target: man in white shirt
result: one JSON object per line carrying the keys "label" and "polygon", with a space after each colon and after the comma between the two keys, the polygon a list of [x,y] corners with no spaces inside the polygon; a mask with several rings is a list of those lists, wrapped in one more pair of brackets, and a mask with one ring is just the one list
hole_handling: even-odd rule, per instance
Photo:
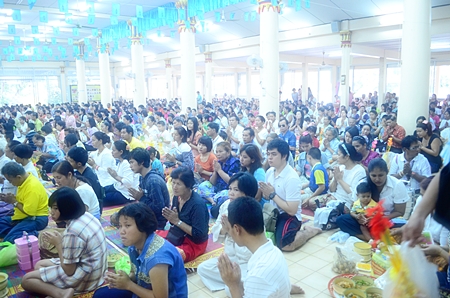
{"label": "man in white shirt", "polygon": [[[253,254],[249,260],[247,270],[247,275],[243,281],[241,281],[241,273],[239,265],[231,262],[227,255],[223,254],[219,257],[218,266],[222,279],[229,289],[231,297],[278,297],[280,298],[289,297],[291,288],[288,269],[286,261],[281,251],[273,245],[271,241],[266,238],[264,231],[264,223],[261,205],[254,198],[246,197],[239,197],[229,204],[228,211],[228,217],[224,216],[222,219],[222,226],[238,245],[247,247]],[[296,286],[297,293],[304,293],[302,289]],[[291,292],[294,293],[294,287]]]}
{"label": "man in white shirt", "polygon": [[410,181],[410,188],[419,194],[420,188],[420,182],[431,175],[431,167],[426,157],[419,153],[420,149],[419,140],[415,137],[410,135],[404,138],[401,143],[403,151],[403,154],[399,154],[392,158],[389,173],[389,175],[401,180]]}
{"label": "man in white shirt", "polygon": [[298,175],[294,169],[287,165],[287,158],[290,153],[288,144],[283,139],[275,139],[268,144],[267,151],[267,158],[268,162],[271,167],[266,173],[266,182],[259,182],[260,188],[265,199],[271,204],[278,208],[280,214],[277,220],[275,232],[275,239],[278,247],[284,251],[292,251],[300,247],[317,234],[321,233],[321,229],[312,227],[305,227],[301,229],[302,222],[301,207],[301,190],[302,184]]}
{"label": "man in white shirt", "polygon": [[232,151],[236,153],[239,149],[239,145],[242,141],[242,134],[244,129],[239,123],[239,119],[234,115],[229,117],[229,125],[226,130],[231,145]]}
{"label": "man in white shirt", "polygon": [[216,122],[212,122],[208,124],[208,127],[206,132],[209,137],[211,137],[213,144],[213,152],[216,153],[216,148],[219,143],[225,141],[218,135],[220,127],[219,124],[215,123]]}

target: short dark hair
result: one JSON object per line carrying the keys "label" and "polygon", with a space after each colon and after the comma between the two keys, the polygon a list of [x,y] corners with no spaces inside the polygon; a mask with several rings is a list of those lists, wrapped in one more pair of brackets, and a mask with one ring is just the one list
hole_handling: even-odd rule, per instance
{"label": "short dark hair", "polygon": [[255,130],[254,132],[253,128],[249,127],[245,127],[243,131],[248,131],[251,137],[255,137]]}
{"label": "short dark hair", "polygon": [[37,134],[35,134],[34,137],[37,141],[43,141],[41,142],[45,143],[45,137],[41,135]]}
{"label": "short dark hair", "polygon": [[303,144],[301,143],[308,144],[312,144],[313,142],[312,137],[308,134],[301,136],[299,140],[299,144]]}
{"label": "short dark hair", "polygon": [[29,159],[32,157],[33,153],[33,149],[28,145],[22,144],[18,144],[20,145],[15,146],[13,150],[12,150],[17,157],[22,158]]}
{"label": "short dark hair", "polygon": [[22,143],[18,142],[20,141],[15,140],[11,140],[8,144],[7,142],[7,145],[11,151],[14,151],[14,148]]}
{"label": "short dark hair", "polygon": [[183,127],[178,127],[174,128],[174,130],[175,131],[180,135],[181,139],[181,140],[183,143],[187,142],[187,132],[185,128]]}
{"label": "short dark hair", "polygon": [[35,128],[35,124],[30,122],[28,123],[27,124],[27,125],[30,130],[34,130]]}
{"label": "short dark hair", "polygon": [[307,154],[308,155],[312,158],[316,160],[321,160],[321,152],[319,148],[314,147],[310,149]]}
{"label": "short dark hair", "polygon": [[80,147],[73,147],[68,151],[67,156],[72,159],[77,163],[81,163],[83,165],[81,166],[85,166],[88,160],[88,153],[84,148]]}
{"label": "short dark hair", "polygon": [[123,130],[125,129],[126,132],[130,134],[132,135],[130,136],[134,136],[133,128],[129,125],[126,125],[120,129]]}
{"label": "short dark hair", "polygon": [[62,127],[63,130],[66,126],[66,123],[63,121],[56,121],[56,125],[58,125]]}
{"label": "short dark hair", "polygon": [[308,126],[306,129],[306,131],[313,132],[311,133],[316,133],[317,131],[317,127],[315,126]]}
{"label": "short dark hair", "polygon": [[193,172],[189,168],[181,166],[181,167],[176,168],[171,172],[170,177],[173,179],[178,179],[182,181],[185,185],[188,188],[192,189],[195,183],[195,180]]}
{"label": "short dark hair", "polygon": [[77,144],[79,140],[76,134],[72,133],[70,133],[66,135],[64,139],[64,142],[67,147],[70,147]]}
{"label": "short dark hair", "polygon": [[419,139],[416,137],[412,135],[408,135],[403,138],[401,142],[401,147],[409,149],[413,143],[415,143],[419,142]]}
{"label": "short dark hair", "polygon": [[213,146],[212,139],[208,136],[203,136],[198,140],[198,144],[202,144],[207,148],[207,152],[211,152]]}
{"label": "short dark hair", "polygon": [[289,159],[288,153],[290,155],[289,146],[287,142],[283,140],[278,138],[273,140],[267,145],[267,151],[276,149],[282,155],[280,156],[285,157],[286,161]]}
{"label": "short dark hair", "polygon": [[208,125],[208,126],[210,129],[214,129],[216,132],[217,134],[220,130],[220,128],[219,124],[218,124],[214,122],[210,122]]}
{"label": "short dark hair", "polygon": [[19,164],[13,161],[6,163],[1,170],[1,174],[4,176],[9,175],[7,176],[13,177],[22,176],[26,174],[26,172],[22,165]]}
{"label": "short dark hair", "polygon": [[126,124],[120,121],[119,123],[118,121],[115,125],[115,128],[120,132],[126,125]]}
{"label": "short dark hair", "polygon": [[231,185],[233,182],[237,181],[238,186],[239,190],[243,192],[246,196],[251,197],[255,197],[258,191],[258,183],[254,176],[251,174],[247,172],[239,172],[231,176],[231,177],[227,185]]}
{"label": "short dark hair", "polygon": [[251,197],[240,197],[231,202],[228,207],[228,219],[231,226],[238,225],[242,227],[248,234],[253,235],[258,235],[264,232],[264,223],[262,209],[261,205],[255,199]]}
{"label": "short dark hair", "polygon": [[76,219],[82,216],[86,211],[85,205],[80,196],[76,190],[68,187],[61,187],[52,193],[48,201],[48,206],[51,208],[55,203],[58,208],[60,215],[58,219],[62,221]]}
{"label": "short dark hair", "polygon": [[47,125],[42,126],[41,131],[47,134],[47,135],[52,133],[53,131],[52,127],[51,126],[46,124]]}
{"label": "short dark hair", "polygon": [[356,189],[357,193],[358,194],[367,193],[371,193],[371,188],[369,184],[370,183],[365,182],[361,182],[361,184],[360,182]]}
{"label": "short dark hair", "polygon": [[118,213],[118,219],[122,216],[126,217],[133,218],[139,231],[148,235],[150,235],[156,231],[158,223],[155,215],[151,208],[147,205],[139,202],[140,203],[131,204],[127,205],[121,209]]}
{"label": "short dark hair", "polygon": [[130,154],[130,159],[134,159],[138,164],[142,164],[145,168],[149,168],[150,166],[150,155],[148,151],[142,148],[137,148],[133,150],[132,150]]}

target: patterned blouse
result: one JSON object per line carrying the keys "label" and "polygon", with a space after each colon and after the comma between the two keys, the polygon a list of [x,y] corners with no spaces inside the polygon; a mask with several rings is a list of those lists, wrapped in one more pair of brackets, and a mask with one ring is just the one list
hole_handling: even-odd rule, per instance
{"label": "patterned blouse", "polygon": [[[230,155],[230,156],[225,162],[219,161],[219,163],[221,166],[222,170],[226,173],[231,177],[235,173],[239,172],[240,168],[240,160]],[[217,193],[228,188],[228,184],[218,175],[216,183],[214,187],[215,191],[215,193]]]}

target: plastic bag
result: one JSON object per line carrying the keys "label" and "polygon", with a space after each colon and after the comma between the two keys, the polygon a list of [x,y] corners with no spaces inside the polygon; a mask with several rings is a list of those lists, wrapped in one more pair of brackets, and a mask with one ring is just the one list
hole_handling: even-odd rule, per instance
{"label": "plastic bag", "polygon": [[130,275],[131,269],[131,265],[130,260],[128,256],[125,256],[115,263],[115,271],[117,272],[121,271],[120,270],[124,272],[128,275]]}
{"label": "plastic bag", "polygon": [[359,271],[356,268],[356,264],[362,260],[362,257],[356,253],[343,247],[336,247],[336,253],[334,257],[334,260],[332,268],[333,272],[340,274],[355,274]]}
{"label": "plastic bag", "polygon": [[0,242],[0,267],[6,267],[8,266],[17,264],[18,262],[17,260],[16,245],[9,242]]}
{"label": "plastic bag", "polygon": [[342,231],[338,231],[332,235],[327,239],[327,243],[330,243],[337,242],[341,244],[345,243],[350,236],[349,234]]}
{"label": "plastic bag", "polygon": [[[439,298],[439,284],[436,273],[438,268],[433,264],[428,262],[419,247],[409,247],[408,243],[402,243],[400,250],[401,262],[402,262],[400,272],[394,273],[392,267],[387,273],[386,285],[383,292],[383,297],[388,298],[420,298],[424,297],[431,298]],[[404,275],[409,276],[409,279]]]}

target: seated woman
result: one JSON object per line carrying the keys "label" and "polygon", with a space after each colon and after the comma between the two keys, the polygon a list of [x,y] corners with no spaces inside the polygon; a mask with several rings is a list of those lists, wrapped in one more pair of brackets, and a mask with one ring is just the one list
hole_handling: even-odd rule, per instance
{"label": "seated woman", "polygon": [[195,174],[197,174],[203,179],[209,181],[211,176],[214,171],[213,162],[217,159],[212,150],[213,145],[211,137],[203,136],[198,140],[197,150],[198,148],[199,155],[196,156],[194,161],[195,163]]}
{"label": "seated woman", "polygon": [[424,155],[428,160],[430,164],[432,173],[437,173],[442,166],[442,159],[440,153],[443,147],[443,144],[439,136],[438,136],[432,132],[431,124],[423,122],[416,125],[416,129],[417,135],[422,143],[420,149],[420,153]]}
{"label": "seated woman", "polygon": [[119,222],[119,230],[123,244],[128,247],[128,252],[132,266],[130,276],[122,271],[115,273],[110,272],[106,273],[106,280],[110,286],[98,289],[94,294],[93,298],[120,298],[143,297],[155,297],[188,298],[187,277],[183,262],[180,255],[174,246],[155,233],[158,224],[155,216],[152,210],[146,205],[141,203],[127,205],[118,212]]}
{"label": "seated woman", "polygon": [[107,269],[107,246],[104,232],[100,222],[85,210],[85,205],[76,191],[67,187],[62,187],[54,192],[49,199],[48,204],[52,218],[56,221],[67,221],[67,227],[62,235],[55,231],[44,231],[42,236],[49,243],[55,246],[58,250],[59,258],[42,260],[37,263],[34,271],[27,273],[22,280],[22,287],[27,291],[52,297],[70,298],[74,295],[95,290],[104,282],[103,277]]}
{"label": "seated woman", "polygon": [[325,156],[326,156],[328,160],[331,160],[333,155],[336,154],[338,148],[339,142],[337,138],[337,130],[330,126],[325,130],[325,137],[320,147],[320,149]]}
{"label": "seated woman", "polygon": [[158,231],[157,233],[176,246],[182,257],[184,262],[188,262],[193,260],[205,252],[208,241],[209,217],[208,210],[204,202],[197,193],[192,190],[195,182],[193,172],[186,167],[180,167],[173,170],[171,174],[172,182],[172,188],[174,196],[171,209],[164,207],[161,214],[169,221],[172,226],[169,231]]}
{"label": "seated woman", "polygon": [[[247,264],[252,254],[245,246],[238,246],[230,235],[228,231],[223,229],[222,222],[222,217],[228,215],[228,207],[229,203],[237,198],[246,196],[255,197],[258,191],[258,184],[254,176],[248,173],[240,172],[231,177],[229,182],[228,195],[229,199],[220,208],[219,214],[215,223],[211,230],[214,242],[219,242],[224,244],[224,249],[231,261],[238,264],[241,268],[241,273],[244,275],[240,277],[245,280],[245,275],[247,271]],[[219,291],[225,289],[225,284],[220,275],[217,264],[219,258],[214,258],[206,261],[199,265],[197,272],[205,286],[211,291]]]}
{"label": "seated woman", "polygon": [[88,159],[88,163],[92,168],[98,177],[101,186],[105,187],[115,183],[116,181],[108,172],[108,168],[116,168],[116,160],[112,155],[111,150],[106,147],[106,144],[110,143],[111,141],[110,137],[104,133],[97,131],[92,136],[92,146],[97,150],[90,153],[90,158]]}
{"label": "seated woman", "polygon": [[91,214],[98,219],[100,219],[100,209],[98,200],[96,195],[94,191],[90,185],[79,176],[75,176],[73,167],[71,165],[68,161],[61,161],[54,165],[52,169],[53,176],[58,187],[68,187],[73,189],[77,191],[81,198],[85,206],[85,210]]}
{"label": "seated woman", "polygon": [[362,159],[360,163],[364,168],[367,172],[368,163],[369,164],[371,160],[375,159],[380,157],[380,154],[374,151],[371,151],[369,147],[368,149],[368,144],[366,139],[362,136],[354,136],[353,139],[352,144],[356,150],[356,151],[362,155]]}
{"label": "seated woman", "polygon": [[[368,174],[366,179],[356,181],[351,185],[357,185],[358,183],[367,182],[370,186],[372,193],[372,199],[376,202],[383,201],[384,215],[391,220],[404,215],[407,203],[410,199],[405,186],[400,180],[392,176],[388,175],[388,170],[386,162],[381,157],[373,160],[369,163],[368,170]],[[349,214],[345,214],[338,217],[336,222],[341,231],[364,240],[360,227],[360,225],[367,223],[367,218],[362,218],[358,221]],[[356,201],[356,194],[353,192],[352,201]]]}
{"label": "seated woman", "polygon": [[192,149],[187,142],[187,131],[182,127],[174,127],[173,137],[175,146],[170,152],[166,154],[166,160],[175,166],[183,166],[189,168],[192,172],[194,169],[194,159]]}
{"label": "seated woman", "polygon": [[131,170],[129,162],[128,163],[129,150],[127,150],[127,144],[121,140],[114,142],[112,149],[112,156],[119,162],[116,167],[108,167],[107,170],[111,177],[117,181],[113,184],[105,187],[105,197],[103,200],[103,206],[110,206],[124,204],[128,203],[134,200],[131,196],[128,190],[130,187],[138,189],[139,181],[139,177]]}
{"label": "seated woman", "polygon": [[86,137],[88,141],[87,141],[83,144],[85,145],[87,150],[89,151],[93,151],[95,150],[95,146],[93,146],[93,141],[92,136],[93,138],[94,133],[98,132],[98,130],[96,122],[94,118],[88,118],[88,119],[85,123],[85,127],[82,127],[80,133],[84,134]]}
{"label": "seated woman", "polygon": [[[243,172],[247,172],[251,174],[255,178],[257,182],[265,182],[265,172],[262,166],[262,158],[261,153],[258,147],[252,144],[247,144],[242,147],[240,154],[240,161]],[[259,188],[256,195],[246,195],[249,196],[254,197],[257,201],[261,201],[262,197],[262,194]]]}

